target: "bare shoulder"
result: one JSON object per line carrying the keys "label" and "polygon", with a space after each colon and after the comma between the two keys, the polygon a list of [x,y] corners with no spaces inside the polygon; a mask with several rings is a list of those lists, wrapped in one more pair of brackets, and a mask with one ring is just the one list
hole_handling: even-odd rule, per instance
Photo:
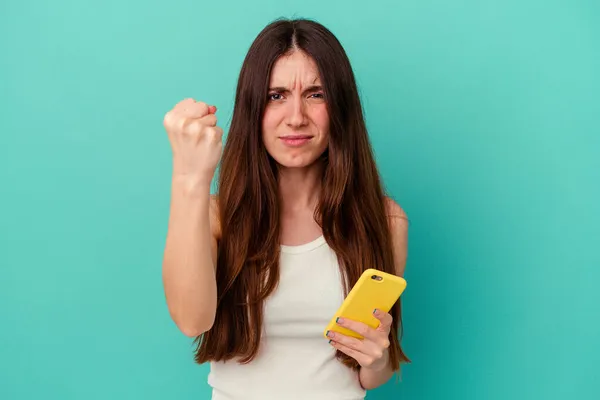
{"label": "bare shoulder", "polygon": [[390,197],[385,196],[385,199],[386,213],[388,217],[398,217],[402,219],[408,220],[408,218],[405,212],[401,206],[394,200]]}
{"label": "bare shoulder", "polygon": [[221,237],[221,229],[219,208],[218,199],[218,195],[212,193],[210,196],[209,208],[210,214],[210,221],[211,231],[215,240],[219,240]]}
{"label": "bare shoulder", "polygon": [[407,258],[408,244],[408,218],[406,213],[398,203],[389,197],[385,197],[386,215],[388,220],[391,236],[397,275],[402,276],[404,275],[405,267]]}

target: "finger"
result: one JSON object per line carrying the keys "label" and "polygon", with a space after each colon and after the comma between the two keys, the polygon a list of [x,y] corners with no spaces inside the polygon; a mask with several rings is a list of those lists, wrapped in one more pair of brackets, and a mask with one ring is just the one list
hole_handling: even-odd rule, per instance
{"label": "finger", "polygon": [[196,119],[197,118],[201,118],[209,114],[209,106],[205,103],[200,101],[196,101],[192,99],[186,99],[181,102],[177,104],[175,108],[180,115],[186,118]]}
{"label": "finger", "polygon": [[207,136],[211,138],[214,142],[218,142],[222,141],[223,130],[219,127],[206,127],[205,130]]}
{"label": "finger", "polygon": [[375,340],[379,337],[380,333],[373,328],[361,322],[356,321],[345,318],[337,318],[337,324],[354,332],[362,336],[366,339]]}
{"label": "finger", "polygon": [[381,331],[388,332],[389,332],[393,323],[393,318],[390,314],[385,312],[381,310],[375,309],[374,312],[374,316],[380,321],[380,325],[377,329]]}
{"label": "finger", "polygon": [[190,98],[186,98],[175,105],[174,109],[175,111],[183,113],[184,111],[185,110],[189,110],[191,106],[192,106],[197,103],[194,99]]}
{"label": "finger", "polygon": [[342,344],[354,350],[365,353],[367,352],[365,349],[366,345],[365,341],[361,340],[357,338],[351,337],[338,332],[328,331],[326,336],[334,341]]}
{"label": "finger", "polygon": [[204,117],[199,119],[191,118],[181,118],[178,122],[178,126],[181,131],[185,130],[189,133],[198,133],[204,128],[216,128],[217,119],[214,114],[209,114]]}
{"label": "finger", "polygon": [[353,349],[341,343],[331,340],[330,345],[335,348],[339,350],[343,353],[351,357],[357,361],[360,365],[365,366],[369,366],[375,361],[374,357],[370,356],[359,351]]}
{"label": "finger", "polygon": [[199,101],[192,104],[185,108],[184,113],[186,117],[193,118],[201,118],[209,114],[209,107],[206,103]]}
{"label": "finger", "polygon": [[199,121],[202,125],[207,126],[212,126],[212,127],[216,126],[217,122],[217,118],[215,114],[213,113],[211,113],[199,119]]}
{"label": "finger", "polygon": [[338,332],[328,331],[327,333],[327,337],[348,347],[359,352],[379,358],[385,349],[389,348],[390,343],[387,335],[381,334],[374,340],[366,338],[363,340],[348,336]]}
{"label": "finger", "polygon": [[203,125],[201,124],[199,119],[184,118],[180,118],[177,124],[179,131],[184,133],[185,135],[198,136],[203,129]]}
{"label": "finger", "polygon": [[209,114],[215,114],[217,110],[217,107],[213,105],[209,105],[203,102],[195,100],[191,98],[186,98],[177,104],[174,108],[180,115],[186,118],[201,118]]}

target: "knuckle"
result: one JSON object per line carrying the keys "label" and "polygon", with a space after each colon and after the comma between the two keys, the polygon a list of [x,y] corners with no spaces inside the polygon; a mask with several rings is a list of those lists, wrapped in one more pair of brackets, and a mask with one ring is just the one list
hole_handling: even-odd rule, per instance
{"label": "knuckle", "polygon": [[185,119],[184,120],[184,125],[182,131],[186,136],[196,136],[200,133],[202,129],[201,125],[198,124],[197,121],[189,121]]}
{"label": "knuckle", "polygon": [[206,103],[199,101],[197,101],[195,107],[196,105],[197,110],[203,114],[207,114],[209,110],[208,106]]}
{"label": "knuckle", "polygon": [[217,127],[207,127],[206,129],[207,133],[211,139],[217,141],[221,141],[222,133],[222,129],[221,129]]}
{"label": "knuckle", "polygon": [[185,98],[177,103],[174,108],[176,110],[180,110],[184,108],[190,104],[193,104],[195,101],[193,99],[189,98]]}
{"label": "knuckle", "polygon": [[374,361],[375,361],[373,357],[367,356],[364,361],[364,366],[368,367],[372,365],[373,365]]}
{"label": "knuckle", "polygon": [[208,119],[208,123],[212,126],[216,126],[217,122],[217,118],[215,114],[209,114]]}
{"label": "knuckle", "polygon": [[377,349],[375,352],[374,357],[375,359],[379,359],[383,357],[383,351],[381,349]]}
{"label": "knuckle", "polygon": [[385,349],[389,348],[391,344],[389,340],[390,339],[385,339],[382,344]]}
{"label": "knuckle", "polygon": [[165,114],[163,118],[163,125],[166,127],[170,125],[170,123],[172,116],[172,112],[170,111],[166,113]]}
{"label": "knuckle", "polygon": [[167,128],[176,128],[177,126],[177,114],[172,110],[171,110],[165,114],[163,120],[163,125]]}
{"label": "knuckle", "polygon": [[360,325],[358,329],[360,334],[364,336],[368,335],[369,331],[369,327],[365,325]]}
{"label": "knuckle", "polygon": [[189,124],[187,119],[185,118],[179,118],[176,122],[176,128],[183,134],[189,134],[189,129],[190,131],[191,124]]}
{"label": "knuckle", "polygon": [[215,127],[205,127],[204,132],[205,130],[205,133],[209,138],[214,139],[217,137],[218,133]]}
{"label": "knuckle", "polygon": [[201,118],[201,120],[203,124],[209,127],[215,127],[216,125],[216,118],[214,117],[215,116],[210,114]]}

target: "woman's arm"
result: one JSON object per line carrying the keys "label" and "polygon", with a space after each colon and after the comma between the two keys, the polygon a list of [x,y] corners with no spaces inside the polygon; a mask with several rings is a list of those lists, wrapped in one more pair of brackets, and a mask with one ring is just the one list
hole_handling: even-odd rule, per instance
{"label": "woman's arm", "polygon": [[216,209],[216,199],[210,196],[210,185],[194,185],[182,178],[174,177],[172,183],[170,217],[163,262],[163,283],[168,307],[171,317],[181,331],[187,336],[192,337],[200,335],[211,328],[215,320],[217,294],[215,273],[217,252],[217,241],[218,219]]}
{"label": "woman's arm", "polygon": [[[396,272],[397,275],[403,277],[407,258],[408,230],[408,223],[406,214],[398,204],[389,198],[387,199],[387,211],[392,239]],[[378,370],[362,367],[359,372],[359,379],[362,387],[368,390],[376,388],[384,384],[394,375],[390,364],[387,361],[383,369]],[[387,350],[384,357],[388,358]]]}
{"label": "woman's arm", "polygon": [[[369,390],[374,389],[384,384],[393,376],[393,372],[390,363],[386,362],[386,367],[381,370],[374,370],[369,368],[361,367],[359,371],[359,380],[361,385],[364,389]],[[386,352],[386,358],[388,357]]]}

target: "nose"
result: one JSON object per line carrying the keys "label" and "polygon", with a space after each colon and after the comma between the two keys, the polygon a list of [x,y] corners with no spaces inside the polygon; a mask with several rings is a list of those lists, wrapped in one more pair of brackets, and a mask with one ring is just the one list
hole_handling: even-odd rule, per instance
{"label": "nose", "polygon": [[289,108],[287,111],[287,125],[291,128],[297,129],[307,124],[307,120],[305,106],[306,106],[302,100],[302,98],[295,97],[293,100],[288,102]]}

